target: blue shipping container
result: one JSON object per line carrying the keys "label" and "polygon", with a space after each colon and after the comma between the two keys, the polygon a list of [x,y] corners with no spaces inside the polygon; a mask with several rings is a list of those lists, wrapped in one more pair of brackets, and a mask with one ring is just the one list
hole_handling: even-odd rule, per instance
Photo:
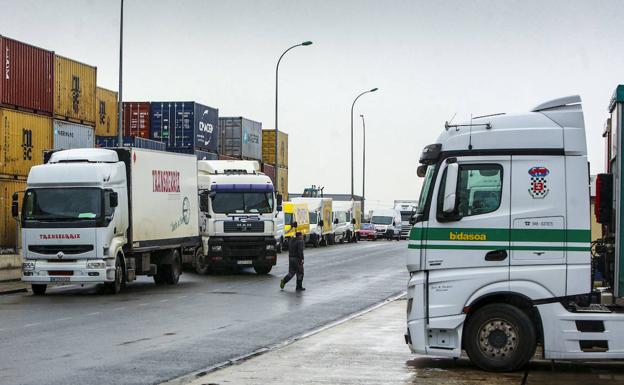
{"label": "blue shipping container", "polygon": [[[161,151],[166,151],[166,147],[165,143],[153,140],[132,136],[123,136],[123,147],[131,147],[142,148]],[[96,136],[96,147],[118,147],[118,140],[117,136]]]}
{"label": "blue shipping container", "polygon": [[166,143],[168,148],[179,148],[200,149],[217,153],[219,136],[219,122],[217,109],[194,102],[152,102],[150,116],[151,125],[150,134],[151,139]]}

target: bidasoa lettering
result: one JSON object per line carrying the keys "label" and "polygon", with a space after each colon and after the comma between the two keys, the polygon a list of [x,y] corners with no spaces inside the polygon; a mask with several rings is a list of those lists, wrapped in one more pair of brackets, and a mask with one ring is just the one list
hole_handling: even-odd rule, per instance
{"label": "bidasoa lettering", "polygon": [[457,232],[449,232],[449,240],[470,241],[485,241],[488,239],[487,238],[486,234]]}

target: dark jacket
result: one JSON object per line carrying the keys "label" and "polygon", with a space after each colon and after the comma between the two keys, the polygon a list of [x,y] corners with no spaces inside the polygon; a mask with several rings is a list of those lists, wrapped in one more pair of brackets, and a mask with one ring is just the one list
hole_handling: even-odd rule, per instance
{"label": "dark jacket", "polygon": [[295,258],[304,259],[304,240],[302,239],[297,239],[295,238],[289,242],[289,257],[291,258]]}

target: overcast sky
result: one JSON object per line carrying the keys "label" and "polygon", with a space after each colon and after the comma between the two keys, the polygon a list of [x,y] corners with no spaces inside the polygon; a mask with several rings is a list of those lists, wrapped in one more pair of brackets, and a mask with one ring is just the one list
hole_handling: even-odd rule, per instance
{"label": "overcast sky", "polygon": [[[421,147],[434,142],[448,119],[457,114],[456,120],[488,113],[525,111],[545,100],[571,94],[582,95],[592,173],[603,170],[603,142],[601,136],[607,114],[607,106],[616,85],[624,82],[624,35],[621,31],[624,1],[338,1],[256,1],[126,0],[124,40],[124,100],[195,100],[220,109],[220,116],[242,116],[262,122],[264,128],[273,128],[275,65],[284,48],[309,39],[315,44],[290,51],[280,67],[280,127],[290,135],[290,192],[300,192],[310,184],[324,185],[329,193],[350,193],[350,106],[356,94],[376,86],[381,90],[361,98],[355,108],[355,193],[361,194],[362,152],[360,113],[366,115],[367,137],[367,195],[370,206],[391,205],[394,199],[417,199],[421,183],[415,174]],[[98,67],[98,83],[105,88],[118,89],[119,6],[117,1],[52,1],[0,0],[1,34],[34,44]]]}

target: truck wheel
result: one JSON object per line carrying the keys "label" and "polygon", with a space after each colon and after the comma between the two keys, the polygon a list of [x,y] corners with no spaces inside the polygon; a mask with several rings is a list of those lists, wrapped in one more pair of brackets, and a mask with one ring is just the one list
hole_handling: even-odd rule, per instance
{"label": "truck wheel", "polygon": [[255,271],[258,275],[265,275],[269,274],[272,269],[272,265],[266,264],[254,264],[253,267]]}
{"label": "truck wheel", "polygon": [[33,294],[36,295],[40,296],[45,294],[47,287],[47,285],[45,284],[32,284],[31,287]]}
{"label": "truck wheel", "polygon": [[124,282],[124,278],[123,267],[121,262],[121,258],[118,256],[115,262],[115,278],[113,282],[109,282],[105,283],[105,287],[107,292],[114,295],[120,293],[121,289]]}
{"label": "truck wheel", "polygon": [[315,236],[314,240],[313,241],[313,246],[314,248],[318,248],[320,244],[320,241],[318,236]]}
{"label": "truck wheel", "polygon": [[534,354],[536,347],[536,330],[528,315],[517,307],[506,304],[491,304],[483,307],[470,317],[464,331],[464,347],[471,361],[480,368],[488,371],[503,372],[518,370],[528,363]]}
{"label": "truck wheel", "polygon": [[166,283],[165,274],[165,265],[158,265],[157,268],[157,272],[153,277],[153,279],[156,285],[163,285]]}
{"label": "truck wheel", "polygon": [[206,261],[206,257],[203,252],[203,250],[200,246],[196,251],[195,253],[194,268],[196,273],[199,274],[203,275],[208,274],[210,268],[207,263]]}
{"label": "truck wheel", "polygon": [[179,253],[177,249],[172,251],[172,263],[164,266],[165,278],[165,282],[170,285],[174,285],[179,282],[180,272],[180,262]]}
{"label": "truck wheel", "polygon": [[284,239],[285,238],[281,237],[279,243],[279,245],[277,247],[277,253],[282,253],[284,249]]}

